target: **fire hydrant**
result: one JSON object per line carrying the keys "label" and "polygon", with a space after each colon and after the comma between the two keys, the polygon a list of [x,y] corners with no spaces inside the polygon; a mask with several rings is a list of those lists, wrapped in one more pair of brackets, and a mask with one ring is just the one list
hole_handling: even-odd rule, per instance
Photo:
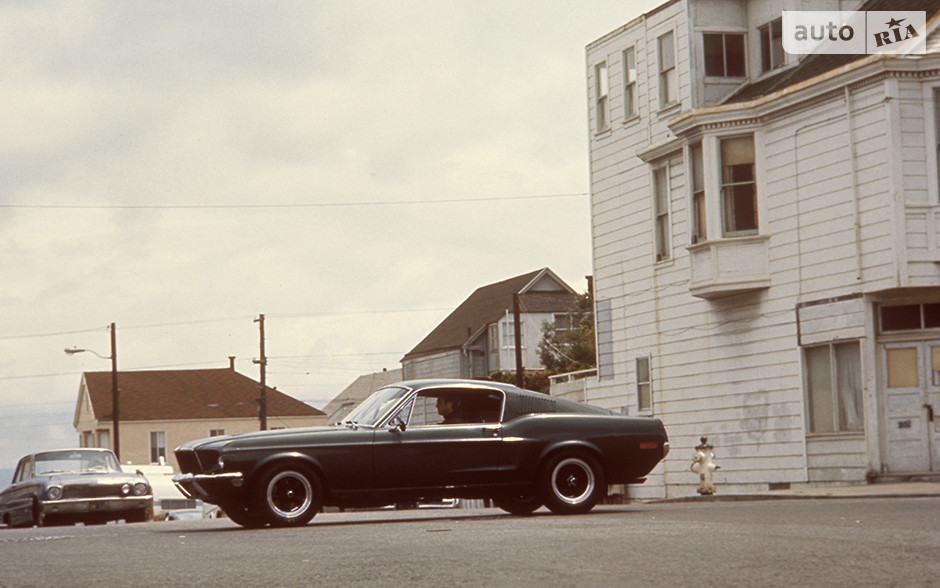
{"label": "fire hydrant", "polygon": [[691,471],[699,475],[700,481],[697,492],[702,495],[710,495],[714,494],[716,490],[713,481],[713,472],[721,467],[714,463],[713,445],[707,443],[707,437],[703,436],[700,444],[696,446],[691,467]]}

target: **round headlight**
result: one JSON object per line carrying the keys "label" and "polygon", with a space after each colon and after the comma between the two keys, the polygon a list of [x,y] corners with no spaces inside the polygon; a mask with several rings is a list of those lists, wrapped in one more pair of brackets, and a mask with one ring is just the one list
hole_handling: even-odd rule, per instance
{"label": "round headlight", "polygon": [[135,496],[143,496],[147,494],[149,490],[148,485],[142,482],[139,482],[134,485],[133,491]]}
{"label": "round headlight", "polygon": [[126,495],[130,494],[132,488],[130,483],[124,483],[121,488],[121,490],[122,494]]}
{"label": "round headlight", "polygon": [[47,499],[52,500],[57,500],[61,499],[63,492],[62,487],[58,486],[50,486],[46,491],[46,495]]}

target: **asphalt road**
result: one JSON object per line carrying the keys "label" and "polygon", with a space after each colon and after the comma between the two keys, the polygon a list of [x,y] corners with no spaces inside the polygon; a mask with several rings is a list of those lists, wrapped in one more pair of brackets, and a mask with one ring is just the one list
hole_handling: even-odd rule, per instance
{"label": "asphalt road", "polygon": [[600,507],[586,516],[561,517],[540,511],[533,517],[516,518],[491,510],[391,511],[321,514],[306,528],[243,530],[226,519],[218,520],[0,530],[0,586],[72,586],[93,584],[112,586],[536,586],[540,588],[560,586],[940,586],[940,497],[929,498],[786,500],[751,502],[669,503]]}

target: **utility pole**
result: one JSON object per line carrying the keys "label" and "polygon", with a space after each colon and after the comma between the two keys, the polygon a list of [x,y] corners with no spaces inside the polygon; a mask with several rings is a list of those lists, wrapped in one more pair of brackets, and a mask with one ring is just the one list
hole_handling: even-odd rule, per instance
{"label": "utility pole", "polygon": [[110,330],[111,361],[112,397],[113,428],[114,440],[114,453],[120,463],[120,442],[119,423],[120,421],[118,379],[116,341],[116,330],[115,323],[110,323]]}
{"label": "utility pole", "polygon": [[253,322],[259,323],[260,333],[260,359],[253,362],[260,365],[260,388],[259,407],[260,429],[267,430],[266,382],[266,364],[265,345],[264,322],[264,314],[260,314],[258,319]]}
{"label": "utility pole", "polygon": [[518,293],[513,293],[513,300],[514,326],[515,350],[515,357],[516,371],[515,382],[516,386],[522,388],[524,383],[524,370],[522,358],[521,333],[521,311]]}

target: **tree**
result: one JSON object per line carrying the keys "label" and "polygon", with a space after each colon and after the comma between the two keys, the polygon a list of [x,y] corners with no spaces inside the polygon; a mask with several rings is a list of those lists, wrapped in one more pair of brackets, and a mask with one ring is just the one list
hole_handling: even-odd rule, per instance
{"label": "tree", "polygon": [[538,346],[540,361],[549,373],[556,374],[596,368],[595,337],[592,293],[588,292],[579,296],[575,310],[570,313],[567,321],[544,322],[542,326],[542,338]]}

